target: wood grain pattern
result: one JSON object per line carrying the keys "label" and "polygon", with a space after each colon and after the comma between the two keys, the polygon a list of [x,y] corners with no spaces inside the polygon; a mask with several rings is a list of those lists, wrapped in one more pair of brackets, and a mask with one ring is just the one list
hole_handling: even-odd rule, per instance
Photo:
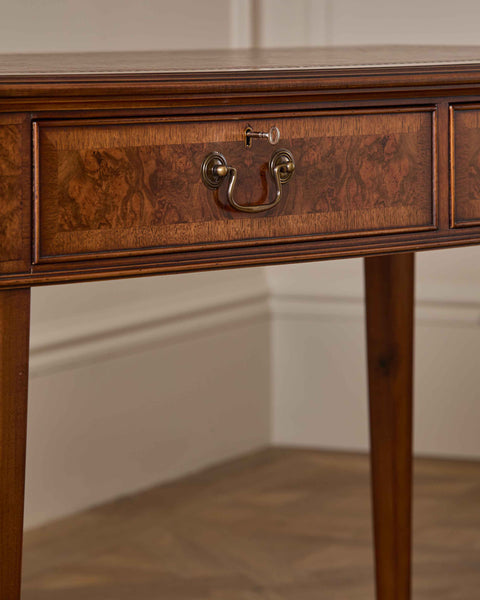
{"label": "wood grain pattern", "polygon": [[368,358],[370,424],[373,508],[376,567],[376,591],[378,600],[410,600],[411,594],[412,432],[414,295],[414,253],[365,258],[366,319]]}
{"label": "wood grain pattern", "polygon": [[0,599],[5,600],[20,600],[20,595],[25,467],[29,337],[30,307],[30,289],[10,290],[0,292]]}
{"label": "wood grain pattern", "polygon": [[480,51],[478,47],[369,46],[363,47],[291,49],[283,50],[267,49],[250,51],[190,52],[148,52],[33,55],[0,55],[0,111],[61,111],[95,109],[129,109],[171,107],[176,108],[245,106],[297,102],[330,102],[341,91],[351,99],[372,100],[408,99],[415,104],[427,95],[431,98],[453,95],[478,95],[480,88]]}
{"label": "wood grain pattern", "polygon": [[[377,113],[256,120],[122,124],[115,123],[59,125],[48,123],[39,125],[37,156],[39,175],[38,204],[38,255],[40,259],[73,256],[99,255],[112,251],[151,251],[155,249],[265,239],[273,241],[302,236],[317,236],[375,231],[432,228],[434,224],[432,144],[432,112]],[[274,148],[257,139],[249,150],[244,147],[243,132],[248,124],[256,130],[267,130],[274,122],[282,133],[281,145],[292,150],[296,163],[296,173],[284,190],[284,200],[276,209],[259,215],[247,215],[229,208],[226,198],[226,181],[217,193],[207,189],[200,179],[200,165],[208,152],[221,151],[240,174],[235,192],[243,204],[260,204],[271,200],[275,193],[273,182],[268,172],[268,162]]]}
{"label": "wood grain pattern", "polygon": [[30,211],[29,192],[30,142],[28,130],[28,119],[26,115],[0,115],[0,273],[9,273],[28,270],[30,259]]}
{"label": "wood grain pattern", "polygon": [[[149,600],[158,598],[170,600],[369,600],[374,597],[368,456],[283,448],[270,448],[168,484],[84,512],[26,533],[22,600]],[[415,464],[415,566],[413,582],[415,600],[475,600],[480,584],[480,464],[476,462],[416,459]]]}
{"label": "wood grain pattern", "polygon": [[[270,50],[251,54],[211,55],[206,70],[193,64],[201,58],[176,54],[41,57],[19,70],[19,56],[0,59],[0,133],[4,174],[0,212],[3,222],[0,287],[8,287],[241,266],[269,264],[347,256],[358,256],[480,243],[480,226],[450,228],[445,218],[448,211],[447,182],[449,170],[447,142],[449,104],[480,103],[480,51],[469,49],[369,49],[287,51],[296,65]],[[371,406],[378,588],[381,600],[405,600],[409,593],[410,510],[409,497],[410,396],[411,272],[408,258],[394,257],[367,261],[367,300],[369,317]],[[22,508],[27,343],[27,291],[1,296],[2,340],[13,344],[13,351],[0,356],[1,561],[0,595],[17,600],[21,540],[19,532]],[[282,143],[294,152],[298,170],[285,191],[284,202],[272,212],[254,216],[235,213],[226,206],[224,186],[216,196],[204,188],[198,173],[205,153],[219,149],[240,172],[237,193],[244,202],[265,202],[272,192],[265,170],[272,148],[255,142],[251,151],[244,150],[242,136],[246,124],[264,130],[276,123],[282,131]],[[36,121],[36,220],[30,223],[30,120]],[[30,225],[36,225],[36,252],[42,262],[30,266]],[[287,597],[299,596],[298,586],[289,587]],[[6,126],[19,126],[16,138]],[[19,178],[20,192],[9,178]],[[91,585],[83,595],[91,599]]]}
{"label": "wood grain pattern", "polygon": [[452,110],[452,180],[453,197],[452,202],[452,225],[459,227],[471,226],[480,224],[480,111],[479,107],[469,109],[459,106],[457,110]]}

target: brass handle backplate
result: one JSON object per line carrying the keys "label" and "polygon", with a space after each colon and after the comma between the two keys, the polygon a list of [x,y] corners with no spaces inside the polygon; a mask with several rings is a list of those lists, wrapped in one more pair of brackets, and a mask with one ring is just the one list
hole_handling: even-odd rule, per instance
{"label": "brass handle backplate", "polygon": [[227,192],[227,198],[231,206],[237,210],[244,212],[255,213],[263,212],[273,208],[278,205],[282,197],[282,191],[283,185],[287,183],[295,172],[295,164],[293,156],[289,150],[284,149],[280,149],[273,153],[269,163],[269,170],[271,175],[275,182],[276,188],[276,192],[275,199],[270,203],[259,205],[243,205],[238,203],[234,197],[234,191],[238,173],[235,167],[229,166],[224,156],[218,152],[214,152],[208,155],[203,161],[201,170],[203,183],[210,189],[218,189],[221,185],[226,177],[230,174]]}

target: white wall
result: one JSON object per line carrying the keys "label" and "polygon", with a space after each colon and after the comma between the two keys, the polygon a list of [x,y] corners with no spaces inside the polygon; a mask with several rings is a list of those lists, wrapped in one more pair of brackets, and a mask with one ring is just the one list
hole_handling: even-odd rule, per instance
{"label": "white wall", "polygon": [[203,0],[199,3],[188,0],[176,0],[172,2],[153,0],[83,0],[79,2],[72,0],[49,0],[38,2],[26,0],[2,0],[0,26],[0,52],[48,52],[173,49],[196,48],[219,48],[228,47],[232,36],[231,3],[220,0]]}
{"label": "white wall", "polygon": [[[27,526],[32,526],[103,501],[141,489],[266,445],[270,436],[270,383],[269,320],[266,296],[245,290],[245,284],[252,289],[261,287],[261,271],[225,272],[219,277],[203,274],[164,278],[164,288],[153,278],[138,283],[134,294],[126,281],[78,285],[75,291],[68,285],[59,296],[52,296],[50,288],[36,290],[33,307],[32,347],[27,469]],[[60,298],[68,302],[55,317],[52,304]],[[137,296],[147,293],[141,302]]]}
{"label": "white wall", "polygon": [[[30,526],[261,446],[269,442],[336,448],[366,448],[367,434],[361,260],[314,264],[37,289],[33,291],[31,380],[29,410],[26,524]],[[229,0],[178,0],[174,4],[165,0],[93,0],[3,1],[0,24],[0,51],[5,52],[244,46],[253,43],[264,46],[398,42],[445,43],[480,43],[477,25],[480,14],[478,2],[459,0],[454,11],[446,0],[432,1],[340,0]],[[480,456],[480,443],[476,434],[479,408],[476,357],[480,342],[480,248],[425,253],[418,256],[419,325],[417,339],[416,447],[421,453]]]}
{"label": "white wall", "polygon": [[[30,527],[114,497],[146,487],[268,444],[270,437],[270,379],[269,318],[265,273],[260,269],[160,277],[33,289],[32,298],[32,319],[25,526]],[[51,0],[35,3],[27,0],[1,1],[0,52],[92,50],[132,50],[240,46],[250,43],[250,3],[242,1],[205,0],[201,2],[154,0],[85,0],[78,2]]]}
{"label": "white wall", "polygon": [[[273,375],[274,397],[273,439],[275,443],[345,449],[367,449],[368,441],[364,343],[362,263],[359,259],[305,265],[268,268],[268,279],[273,301]],[[415,448],[421,454],[480,457],[480,437],[477,432],[480,421],[480,374],[477,357],[480,347],[480,247],[417,253],[417,298]],[[283,45],[413,43],[422,44],[480,44],[480,4],[474,0],[458,0],[453,11],[451,2],[423,0],[392,1],[388,0],[302,0],[296,5],[304,27],[297,21],[290,37],[283,35],[290,18],[286,1],[263,0],[261,4],[262,32],[261,44],[265,46]],[[284,6],[274,14],[283,22],[272,24],[273,7]]]}
{"label": "white wall", "polygon": [[[368,438],[362,264],[361,259],[275,268],[269,271],[273,308],[273,374],[274,398],[273,438],[274,443],[316,447],[362,450],[368,449]],[[478,353],[480,349],[480,276],[478,268],[480,253],[465,248],[455,251],[418,253],[417,258],[417,311],[415,385],[415,447],[418,454],[478,458],[480,454],[478,427],[480,420]],[[447,278],[455,273],[454,284]]]}
{"label": "white wall", "polygon": [[327,12],[327,32],[328,42],[334,44],[441,44],[479,44],[480,40],[478,28],[479,12],[478,0],[459,0],[453,4],[450,0],[374,0],[363,0],[359,2],[352,0],[329,0],[325,3]]}

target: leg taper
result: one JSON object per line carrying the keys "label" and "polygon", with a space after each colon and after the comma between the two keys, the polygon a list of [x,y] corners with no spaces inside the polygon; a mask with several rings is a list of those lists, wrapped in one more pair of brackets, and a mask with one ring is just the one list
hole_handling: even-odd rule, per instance
{"label": "leg taper", "polygon": [[30,312],[30,289],[0,291],[0,599],[5,600],[20,600],[20,591],[24,493],[28,365],[29,320]]}
{"label": "leg taper", "polygon": [[411,596],[412,418],[413,348],[414,280],[414,254],[411,253],[365,258],[366,311],[367,329],[371,456],[377,600],[409,600]]}

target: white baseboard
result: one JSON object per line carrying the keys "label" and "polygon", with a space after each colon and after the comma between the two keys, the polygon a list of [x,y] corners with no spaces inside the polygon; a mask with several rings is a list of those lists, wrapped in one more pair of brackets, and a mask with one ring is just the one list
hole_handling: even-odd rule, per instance
{"label": "white baseboard", "polygon": [[26,527],[33,527],[100,503],[170,480],[268,444],[270,433],[270,400],[269,307],[265,281],[260,270],[254,276],[236,271],[233,275],[213,275],[184,280],[180,278],[127,283],[93,284],[61,291],[34,293],[31,353],[27,460]]}
{"label": "white baseboard", "polygon": [[255,290],[239,298],[203,298],[199,304],[190,306],[174,304],[163,306],[160,302],[153,306],[134,305],[127,311],[113,308],[107,315],[92,314],[90,320],[63,322],[38,330],[32,340],[30,352],[30,376],[36,377],[65,369],[127,354],[155,345],[170,343],[193,336],[227,327],[240,322],[269,318],[269,306],[267,294]]}
{"label": "white baseboard", "polygon": [[[334,297],[306,293],[298,294],[276,293],[271,296],[270,301],[272,316],[279,318],[312,319],[364,319],[364,300],[361,296],[355,297],[348,296],[342,297]],[[463,326],[480,326],[480,303],[457,301],[438,301],[418,300],[415,306],[416,319],[419,324]]]}
{"label": "white baseboard", "polygon": [[[343,450],[367,450],[368,444],[367,385],[366,376],[364,308],[362,298],[349,296],[330,297],[308,292],[292,294],[278,292],[271,298],[273,322],[273,443]],[[480,303],[464,301],[437,301],[418,300],[416,310],[415,361],[415,451],[422,455],[475,459],[480,458],[480,444],[477,425],[480,417],[478,394],[480,383],[476,356],[480,347]]]}
{"label": "white baseboard", "polygon": [[[27,524],[36,525],[70,512],[183,474],[268,443],[360,450],[367,448],[367,427],[363,297],[349,293],[328,296],[298,285],[293,293],[273,287],[270,293],[259,281],[240,279],[236,285],[224,279],[218,287],[211,280],[195,298],[187,289],[176,296],[151,291],[151,301],[138,301],[135,294],[127,303],[103,302],[102,309],[67,318],[68,310],[56,321],[35,324],[31,350],[32,383],[29,422],[29,438]],[[473,458],[480,456],[477,427],[480,409],[476,400],[476,347],[480,345],[480,303],[465,301],[429,301],[420,299],[417,305],[419,371],[416,416],[419,452],[425,454]],[[143,287],[141,296],[146,299],[149,290]],[[240,363],[247,376],[235,366]]]}

